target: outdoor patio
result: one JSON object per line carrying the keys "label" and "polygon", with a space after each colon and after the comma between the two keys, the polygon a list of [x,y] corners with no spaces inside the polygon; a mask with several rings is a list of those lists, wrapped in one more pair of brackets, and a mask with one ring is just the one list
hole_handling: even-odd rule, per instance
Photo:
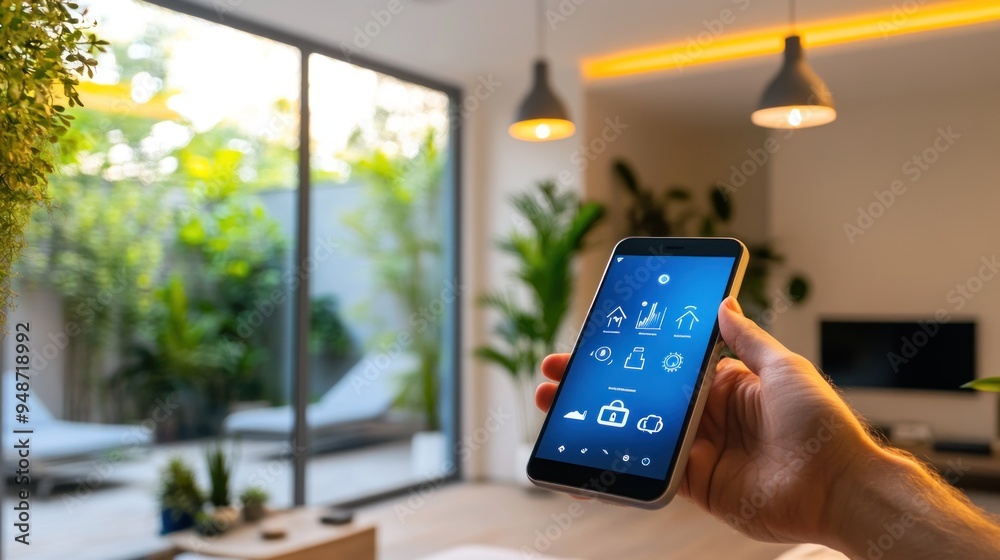
{"label": "outdoor patio", "polygon": [[[31,545],[26,547],[6,537],[4,557],[29,560],[112,560],[135,557],[170,546],[160,534],[160,513],[156,497],[160,469],[173,457],[180,456],[197,468],[199,483],[207,488],[208,480],[203,453],[208,441],[153,446],[138,456],[117,464],[95,463],[81,465],[79,480],[84,481],[103,475],[104,483],[92,492],[81,483],[59,484],[49,498],[34,496],[31,503]],[[307,472],[307,500],[309,504],[330,504],[368,496],[418,482],[411,469],[409,439],[310,456]],[[282,442],[243,441],[237,444],[232,486],[234,494],[251,484],[263,486],[270,494],[269,506],[275,508],[289,507],[292,501],[292,464],[287,455],[288,445]],[[13,511],[13,497],[8,487],[3,506],[5,511]],[[8,534],[12,530],[6,522],[3,530]]]}

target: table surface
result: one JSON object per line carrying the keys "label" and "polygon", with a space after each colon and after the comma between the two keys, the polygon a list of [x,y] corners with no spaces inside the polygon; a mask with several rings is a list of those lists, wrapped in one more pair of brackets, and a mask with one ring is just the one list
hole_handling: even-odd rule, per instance
{"label": "table surface", "polygon": [[[233,557],[251,559],[264,559],[284,556],[318,547],[336,541],[375,530],[372,524],[355,522],[343,525],[329,525],[320,523],[320,519],[326,508],[317,507],[313,508],[300,508],[272,513],[260,522],[240,525],[219,536],[211,537],[202,536],[192,529],[170,534],[170,540],[179,548],[185,551],[214,556]],[[278,539],[264,539],[259,535],[262,527],[281,526],[286,532],[286,537]]]}

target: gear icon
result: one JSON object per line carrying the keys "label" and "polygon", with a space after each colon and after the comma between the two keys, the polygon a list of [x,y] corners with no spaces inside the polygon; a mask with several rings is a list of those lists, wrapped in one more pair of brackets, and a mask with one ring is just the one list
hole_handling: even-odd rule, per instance
{"label": "gear icon", "polygon": [[675,352],[671,352],[663,359],[662,366],[665,371],[670,372],[675,372],[679,369],[683,362],[683,356],[679,353]]}

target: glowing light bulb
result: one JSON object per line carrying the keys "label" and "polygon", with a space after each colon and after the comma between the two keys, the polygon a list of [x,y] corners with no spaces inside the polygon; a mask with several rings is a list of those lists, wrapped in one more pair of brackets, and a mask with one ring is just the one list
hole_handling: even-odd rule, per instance
{"label": "glowing light bulb", "polygon": [[548,138],[551,134],[551,130],[549,125],[543,123],[536,126],[535,133],[536,137],[540,139],[544,139]]}
{"label": "glowing light bulb", "polygon": [[798,108],[794,108],[788,113],[787,122],[793,127],[797,127],[801,125],[803,120],[801,112]]}

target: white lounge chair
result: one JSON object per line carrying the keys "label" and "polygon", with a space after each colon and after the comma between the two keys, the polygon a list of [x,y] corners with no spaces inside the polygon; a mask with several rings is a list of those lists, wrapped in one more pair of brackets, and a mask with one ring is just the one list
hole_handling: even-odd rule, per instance
{"label": "white lounge chair", "polygon": [[[316,445],[370,435],[391,409],[395,392],[400,375],[413,371],[418,365],[416,358],[409,354],[390,359],[384,367],[378,367],[378,359],[369,357],[361,360],[354,366],[317,402],[308,405],[306,415],[310,439]],[[291,405],[239,411],[231,414],[224,421],[225,432],[230,435],[254,438],[288,439],[293,432],[294,416]]]}
{"label": "white lounge chair", "polygon": [[[148,446],[152,440],[152,434],[141,426],[119,425],[66,421],[55,418],[34,391],[30,391],[27,403],[23,403],[18,397],[15,372],[9,371],[3,374],[2,432],[3,436],[2,455],[5,472],[12,473],[19,460],[19,450],[15,447],[19,439],[28,438],[30,447],[31,480],[39,480],[41,493],[46,494],[56,479],[71,479],[89,472],[83,462],[106,458],[117,461],[123,458],[111,456],[114,451],[124,452]],[[17,422],[16,409],[17,404],[27,404],[27,423]],[[15,434],[12,430],[31,430],[33,433]]]}

